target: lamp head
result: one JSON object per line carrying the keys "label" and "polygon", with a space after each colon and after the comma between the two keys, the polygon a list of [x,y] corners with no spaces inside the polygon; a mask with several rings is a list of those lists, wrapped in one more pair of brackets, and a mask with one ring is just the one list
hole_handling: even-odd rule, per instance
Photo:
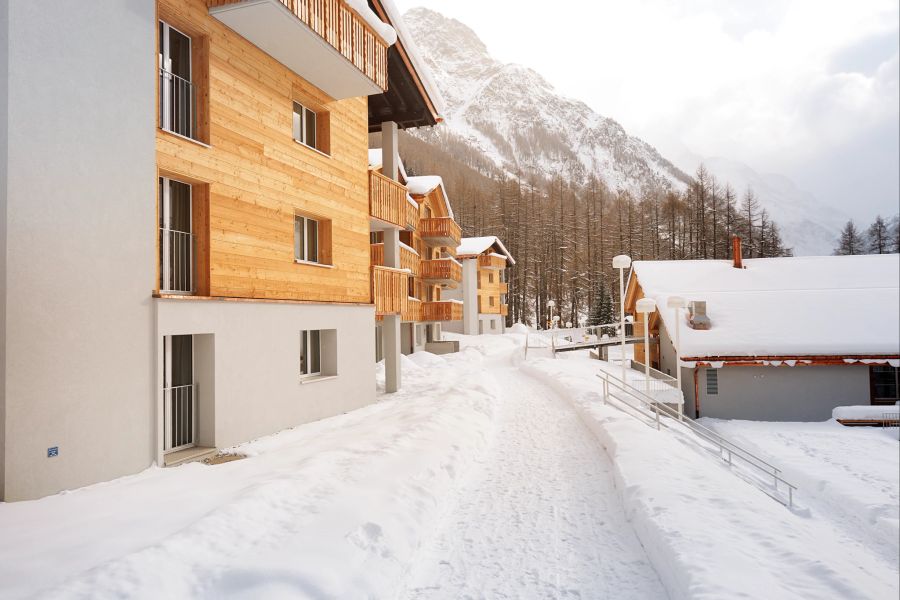
{"label": "lamp head", "polygon": [[671,309],[676,309],[685,308],[687,304],[686,300],[682,297],[678,296],[673,296],[668,298],[667,303],[667,307]]}
{"label": "lamp head", "polygon": [[631,265],[632,260],[629,256],[625,255],[618,255],[613,258],[612,265],[614,269],[628,269]]}
{"label": "lamp head", "polygon": [[555,301],[551,300],[550,299],[547,303],[547,307],[550,308],[556,307],[555,306]]}
{"label": "lamp head", "polygon": [[642,298],[636,302],[636,311],[645,314],[655,312],[656,308],[656,302],[651,298]]}

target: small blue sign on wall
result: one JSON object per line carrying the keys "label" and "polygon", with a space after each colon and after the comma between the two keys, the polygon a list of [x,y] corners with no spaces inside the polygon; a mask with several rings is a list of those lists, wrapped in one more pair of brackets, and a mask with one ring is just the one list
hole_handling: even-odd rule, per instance
{"label": "small blue sign on wall", "polygon": [[47,449],[47,457],[54,457],[58,456],[59,452],[59,450],[58,446],[54,446]]}

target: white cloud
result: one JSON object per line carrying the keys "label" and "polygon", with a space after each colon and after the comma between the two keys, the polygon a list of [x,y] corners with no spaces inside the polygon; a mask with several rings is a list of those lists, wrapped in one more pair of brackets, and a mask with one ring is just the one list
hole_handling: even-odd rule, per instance
{"label": "white cloud", "polygon": [[[584,100],[601,113],[619,120],[629,131],[646,139],[676,161],[685,148],[699,156],[724,156],[749,163],[757,169],[800,177],[822,199],[836,203],[843,201],[828,192],[834,185],[816,185],[816,164],[821,160],[822,180],[834,180],[843,149],[856,153],[870,151],[882,162],[885,155],[900,157],[896,136],[872,135],[871,131],[896,126],[900,102],[900,53],[898,49],[898,3],[894,0],[757,0],[753,3],[740,0],[603,0],[564,4],[533,0],[505,1],[465,0],[397,0],[402,9],[422,4],[460,20],[472,27],[498,59],[526,64],[544,75],[563,93]],[[871,176],[883,179],[883,186],[870,189],[866,201],[856,203],[856,210],[897,212],[897,170],[895,161]],[[880,148],[858,148],[860,136],[879,140]]]}

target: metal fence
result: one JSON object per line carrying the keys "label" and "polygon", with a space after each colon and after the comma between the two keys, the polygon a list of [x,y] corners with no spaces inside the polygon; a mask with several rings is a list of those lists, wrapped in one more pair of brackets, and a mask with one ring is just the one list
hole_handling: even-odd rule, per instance
{"label": "metal fence", "polygon": [[160,114],[160,128],[190,138],[195,138],[197,130],[197,101],[194,87],[191,82],[161,68],[159,72]]}
{"label": "metal fence", "polygon": [[165,429],[164,450],[168,452],[194,446],[196,438],[196,409],[197,397],[195,384],[164,388],[164,415]]}
{"label": "metal fence", "polygon": [[160,292],[193,293],[195,289],[194,273],[195,269],[195,239],[191,233],[163,228],[160,228]]}

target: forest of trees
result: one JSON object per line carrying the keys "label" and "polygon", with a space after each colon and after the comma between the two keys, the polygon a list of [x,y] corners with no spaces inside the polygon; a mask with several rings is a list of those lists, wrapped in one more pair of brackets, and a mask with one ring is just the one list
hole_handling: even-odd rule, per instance
{"label": "forest of trees", "polygon": [[618,273],[611,268],[611,257],[624,252],[635,260],[730,259],[732,236],[742,236],[745,258],[791,255],[791,250],[784,247],[777,227],[751,190],[737,190],[718,180],[701,165],[685,192],[657,191],[634,197],[627,192],[608,189],[602,181],[592,179],[585,185],[576,185],[559,177],[526,172],[513,177],[493,170],[466,145],[447,137],[440,145],[403,134],[401,138],[401,153],[409,175],[441,174],[464,236],[498,235],[517,262],[509,272],[510,292],[508,298],[510,324],[519,321],[543,326],[548,321],[547,301],[554,300],[562,322],[598,324],[610,322],[618,309]]}
{"label": "forest of trees", "polygon": [[886,254],[900,252],[900,215],[895,215],[889,222],[878,215],[872,224],[865,231],[860,231],[856,226],[853,220],[848,221],[841,232],[837,246],[834,250],[834,255]]}

